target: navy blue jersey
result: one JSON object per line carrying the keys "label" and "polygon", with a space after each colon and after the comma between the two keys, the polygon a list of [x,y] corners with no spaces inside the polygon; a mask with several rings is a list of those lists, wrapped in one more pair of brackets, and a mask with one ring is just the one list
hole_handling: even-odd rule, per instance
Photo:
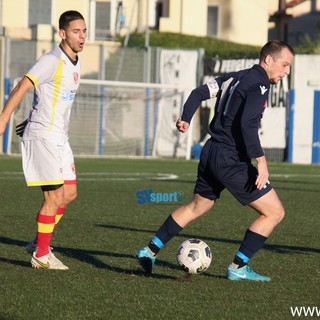
{"label": "navy blue jersey", "polygon": [[214,141],[236,149],[241,159],[244,160],[251,158],[256,158],[264,155],[260,142],[258,131],[263,112],[267,104],[268,93],[270,86],[270,82],[265,70],[259,64],[252,67],[253,68],[230,73],[217,78],[210,83],[200,86],[192,91],[185,104],[181,119],[190,123],[192,116],[203,100],[207,100],[216,96],[215,114],[209,126],[208,131]]}

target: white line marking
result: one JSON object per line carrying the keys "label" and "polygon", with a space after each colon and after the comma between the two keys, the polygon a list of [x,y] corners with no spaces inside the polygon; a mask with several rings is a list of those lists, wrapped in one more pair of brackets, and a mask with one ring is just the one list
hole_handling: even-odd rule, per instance
{"label": "white line marking", "polygon": [[[81,181],[93,181],[97,180],[106,181],[132,181],[155,180],[175,180],[179,178],[178,174],[167,173],[141,172],[77,172],[77,179]],[[291,178],[306,178],[310,179],[314,178],[316,179],[320,178],[320,174],[271,174],[269,177],[290,179]],[[13,180],[24,179],[23,172],[0,172],[0,180]],[[183,176],[195,176],[195,173],[184,173]]]}
{"label": "white line marking", "polygon": [[[150,172],[148,173],[136,172],[132,173],[118,172],[77,172],[77,180],[82,181],[131,181],[156,180],[176,180],[179,176],[175,174],[169,173],[154,173]],[[0,180],[12,180],[23,179],[24,177],[22,172],[0,172]]]}

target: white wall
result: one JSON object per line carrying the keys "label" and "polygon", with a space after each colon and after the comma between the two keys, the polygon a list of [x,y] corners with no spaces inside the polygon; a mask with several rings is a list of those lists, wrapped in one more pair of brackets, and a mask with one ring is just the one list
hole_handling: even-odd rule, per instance
{"label": "white wall", "polygon": [[293,139],[293,147],[292,162],[295,163],[308,164],[312,162],[312,146],[313,124],[314,94],[315,89],[319,90],[320,86],[309,86],[308,83],[311,80],[317,80],[320,85],[320,55],[296,55],[293,70],[293,87],[295,91],[294,108]]}
{"label": "white wall", "polygon": [[231,24],[231,28],[229,31],[229,35],[228,40],[239,43],[243,43],[253,45],[261,46],[265,44],[268,40],[268,18],[269,20],[268,11],[268,1],[264,0],[254,0],[256,1],[248,0],[232,0]]}

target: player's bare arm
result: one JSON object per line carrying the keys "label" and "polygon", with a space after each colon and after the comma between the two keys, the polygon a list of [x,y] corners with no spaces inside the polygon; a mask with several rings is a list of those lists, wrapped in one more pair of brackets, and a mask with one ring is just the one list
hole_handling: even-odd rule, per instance
{"label": "player's bare arm", "polygon": [[189,123],[184,121],[183,121],[180,117],[176,123],[176,126],[179,131],[183,133],[184,133],[188,130],[189,126]]}
{"label": "player's bare arm", "polygon": [[17,85],[12,91],[4,108],[0,116],[0,137],[4,133],[6,126],[9,120],[11,115],[18,106],[22,100],[26,92],[33,88],[33,83],[26,77],[24,77]]}
{"label": "player's bare arm", "polygon": [[257,164],[258,175],[255,183],[258,189],[260,190],[264,188],[264,187],[268,182],[269,174],[268,170],[267,163],[265,156],[261,156],[261,157],[256,158]]}

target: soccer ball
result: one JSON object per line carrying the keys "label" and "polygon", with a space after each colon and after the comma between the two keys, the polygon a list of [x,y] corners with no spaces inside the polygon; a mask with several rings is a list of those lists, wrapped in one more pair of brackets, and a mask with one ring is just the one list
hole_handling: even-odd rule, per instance
{"label": "soccer ball", "polygon": [[194,239],[189,239],[180,244],[179,248],[178,246],[176,257],[178,265],[186,272],[192,274],[197,274],[202,273],[207,270],[210,265],[212,260],[212,256],[210,247],[202,240],[193,238]]}

